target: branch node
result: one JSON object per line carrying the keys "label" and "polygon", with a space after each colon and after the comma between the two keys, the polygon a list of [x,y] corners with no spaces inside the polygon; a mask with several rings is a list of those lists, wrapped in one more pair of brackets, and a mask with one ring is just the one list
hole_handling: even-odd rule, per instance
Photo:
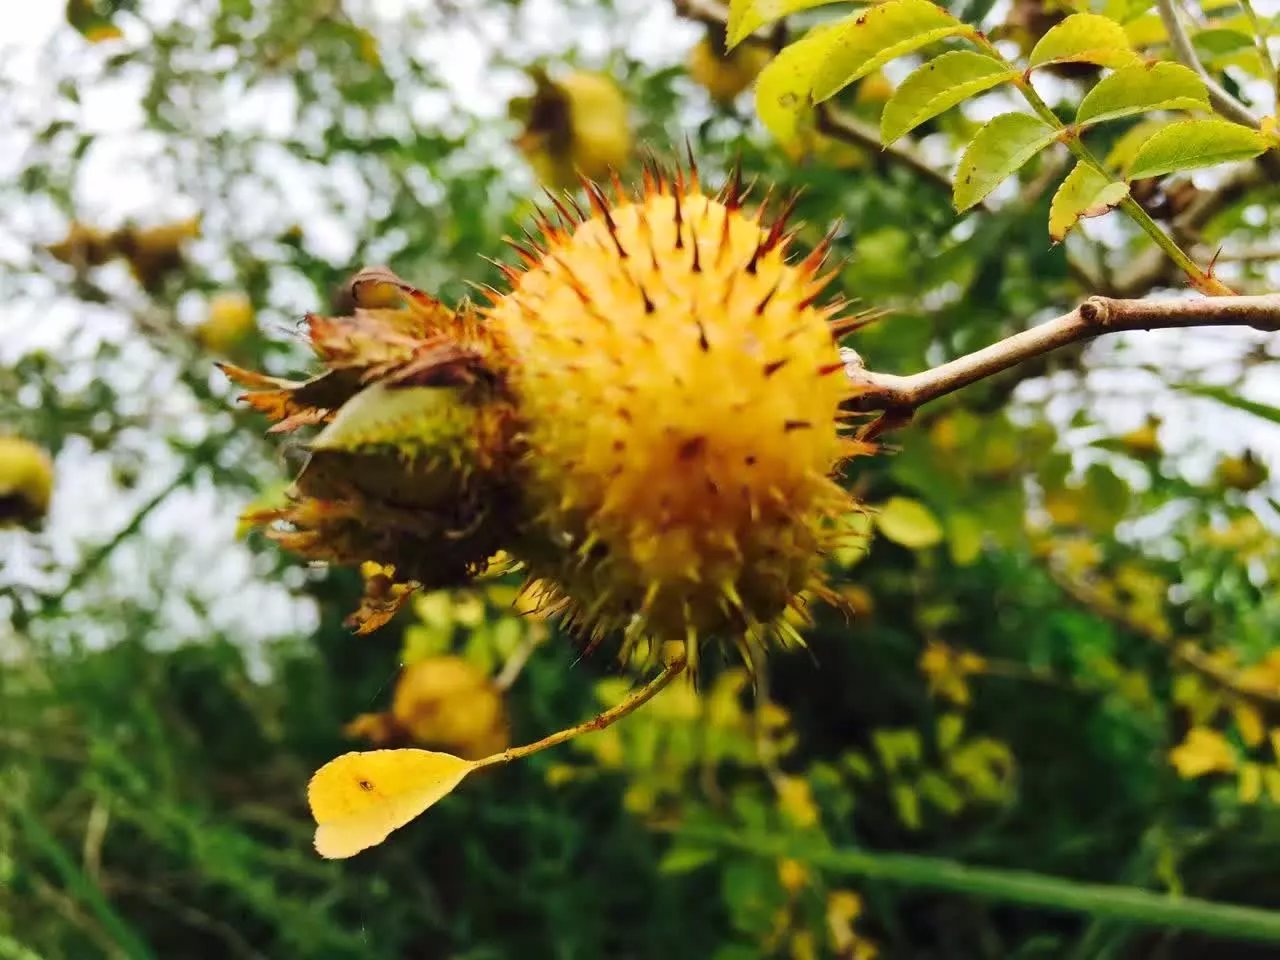
{"label": "branch node", "polygon": [[1108,325],[1112,313],[1110,301],[1106,297],[1092,296],[1081,303],[1078,309],[1079,314],[1082,320],[1089,324],[1104,327]]}
{"label": "branch node", "polygon": [[857,351],[848,347],[842,346],[839,350],[839,356],[845,367],[846,373],[851,377],[865,369],[865,363],[863,359]]}

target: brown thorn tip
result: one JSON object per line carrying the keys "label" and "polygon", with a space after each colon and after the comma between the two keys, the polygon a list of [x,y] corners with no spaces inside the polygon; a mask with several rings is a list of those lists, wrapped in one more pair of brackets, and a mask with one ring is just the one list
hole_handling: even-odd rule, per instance
{"label": "brown thorn tip", "polygon": [[622,245],[619,238],[616,224],[612,216],[609,202],[602,189],[593,182],[589,182],[588,195],[593,207],[604,221],[609,234],[620,257],[624,259],[629,255]]}
{"label": "brown thorn tip", "polygon": [[799,199],[799,191],[792,194],[771,226],[767,237],[764,242],[765,252],[771,251],[783,241],[788,220],[794,212]]}
{"label": "brown thorn tip", "polygon": [[733,167],[730,179],[722,192],[724,205],[731,211],[738,210],[741,206],[744,198],[741,157],[739,156]]}
{"label": "brown thorn tip", "polygon": [[674,203],[674,213],[673,218],[676,235],[675,247],[678,249],[683,249],[683,235],[682,231],[683,219],[683,214],[681,200],[681,192],[678,190],[673,193]]}
{"label": "brown thorn tip", "polygon": [[579,221],[575,219],[563,202],[563,200],[556,196],[551,190],[544,186],[543,191],[550,201],[566,226],[571,228],[577,225]]}
{"label": "brown thorn tip", "polygon": [[690,175],[690,182],[691,190],[695,192],[700,191],[700,180],[698,167],[694,155],[690,138],[686,134],[685,141],[686,152]]}

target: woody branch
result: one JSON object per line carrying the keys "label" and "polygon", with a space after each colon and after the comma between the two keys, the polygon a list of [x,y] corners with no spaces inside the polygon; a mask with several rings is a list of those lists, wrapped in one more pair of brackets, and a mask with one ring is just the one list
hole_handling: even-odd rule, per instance
{"label": "woody branch", "polygon": [[1091,297],[1070,312],[984,348],[931,369],[907,376],[877,373],[867,369],[858,353],[845,349],[846,374],[857,392],[849,406],[860,411],[883,411],[905,419],[923,404],[1064,346],[1114,332],[1193,327],[1242,326],[1269,332],[1280,331],[1280,293],[1266,295],[1168,300],[1140,300]]}

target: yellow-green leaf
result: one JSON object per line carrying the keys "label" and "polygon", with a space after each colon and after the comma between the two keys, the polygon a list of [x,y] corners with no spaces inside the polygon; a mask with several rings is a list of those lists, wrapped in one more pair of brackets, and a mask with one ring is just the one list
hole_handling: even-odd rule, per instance
{"label": "yellow-green leaf", "polygon": [[1081,219],[1103,215],[1118,204],[1128,195],[1129,189],[1127,183],[1114,181],[1082,163],[1078,163],[1065,179],[1052,200],[1049,218],[1049,234],[1054,243],[1062,241],[1068,231]]}
{"label": "yellow-green leaf", "polygon": [[1234,771],[1238,765],[1238,758],[1234,749],[1222,734],[1212,728],[1192,727],[1187,733],[1182,743],[1169,752],[1169,759],[1182,779],[1194,779],[1210,773]]}
{"label": "yellow-green leaf", "polygon": [[948,516],[946,526],[949,552],[953,561],[960,566],[968,566],[978,559],[981,553],[985,531],[980,518],[969,512],[956,512]]}
{"label": "yellow-green leaf", "polygon": [[1140,146],[1155,133],[1176,121],[1166,118],[1148,118],[1140,121],[1123,133],[1113,144],[1104,161],[1106,167],[1124,172],[1132,162]]}
{"label": "yellow-green leaf", "polygon": [[980,202],[1003,181],[1056,139],[1059,132],[1038,118],[1023,113],[1007,113],[995,117],[980,129],[964,152],[957,169],[954,187],[954,202],[958,211],[963,211]]}
{"label": "yellow-green leaf", "polygon": [[887,62],[948,36],[968,31],[969,27],[929,0],[887,0],[841,22],[835,43],[814,76],[812,95],[814,102],[826,100],[852,82],[883,66]]}
{"label": "yellow-green leaf", "polygon": [[1015,77],[1016,73],[991,57],[971,51],[951,51],[925,63],[904,80],[885,105],[881,119],[881,139],[887,146],[920,124],[940,114],[971,96],[994,87]]}
{"label": "yellow-green leaf", "polygon": [[727,34],[727,48],[731,50],[758,29],[791,14],[811,8],[836,2],[838,0],[731,0],[730,4]]}
{"label": "yellow-green leaf", "polygon": [[1127,172],[1129,180],[1160,176],[1173,172],[1201,168],[1226,162],[1250,159],[1263,153],[1271,145],[1265,136],[1251,128],[1218,118],[1198,118],[1172,123],[1157,132],[1139,147]]}
{"label": "yellow-green leaf", "polygon": [[1211,110],[1205,83],[1190,68],[1171,62],[1161,62],[1153,64],[1140,64],[1120,69],[1101,80],[1084,98],[1077,113],[1077,122],[1081,124],[1101,122],[1156,110]]}
{"label": "yellow-green leaf", "polygon": [[892,497],[881,506],[875,516],[876,523],[882,535],[893,542],[911,549],[923,549],[934,546],[943,539],[943,528],[928,507],[916,500],[902,497]]}
{"label": "yellow-green leaf", "polygon": [[1127,35],[1122,25],[1107,17],[1090,13],[1078,13],[1068,17],[1048,31],[1033,48],[1029,58],[1029,69],[1053,63],[1084,62],[1115,68],[1132,65],[1140,60],[1132,49]]}
{"label": "yellow-green leaf", "polygon": [[800,134],[802,121],[812,109],[809,97],[815,71],[822,62],[839,34],[838,25],[826,25],[813,29],[803,38],[787,47],[765,67],[756,80],[755,98],[758,116],[766,128],[784,146],[794,142]]}

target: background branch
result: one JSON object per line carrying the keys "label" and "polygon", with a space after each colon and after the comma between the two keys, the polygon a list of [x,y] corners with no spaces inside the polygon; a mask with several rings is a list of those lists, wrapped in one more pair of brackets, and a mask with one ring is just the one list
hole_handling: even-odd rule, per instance
{"label": "background branch", "polygon": [[857,394],[850,405],[853,410],[886,412],[897,422],[905,422],[920,405],[1069,344],[1088,340],[1112,332],[1204,326],[1247,326],[1266,331],[1280,331],[1280,293],[1257,296],[1163,300],[1126,300],[1092,296],[1071,312],[1014,335],[985,348],[923,372],[906,376],[877,373],[867,370],[857,353],[845,348],[846,373]]}
{"label": "background branch", "polygon": [[1173,53],[1180,62],[1196,72],[1206,85],[1212,103],[1215,109],[1226,118],[1254,128],[1258,128],[1259,120],[1247,107],[1222,87],[1200,62],[1175,6],[1175,0],[1156,0],[1159,14],[1168,35]]}

